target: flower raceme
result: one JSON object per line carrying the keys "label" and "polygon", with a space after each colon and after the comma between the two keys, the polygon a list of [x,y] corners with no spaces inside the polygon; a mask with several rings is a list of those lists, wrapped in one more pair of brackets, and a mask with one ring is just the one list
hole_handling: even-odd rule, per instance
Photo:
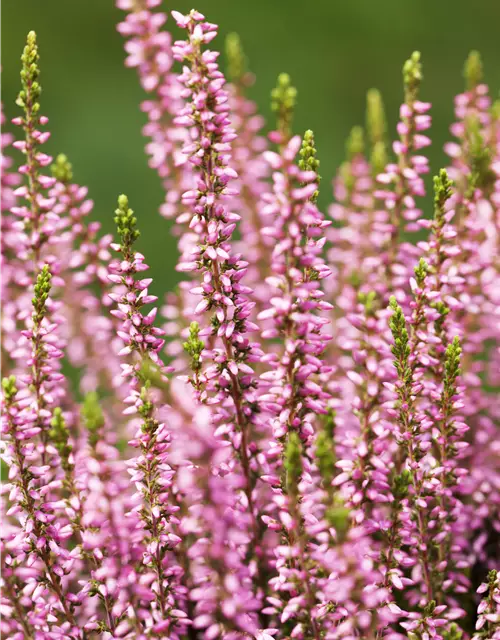
{"label": "flower raceme", "polygon": [[266,139],[261,115],[246,93],[253,80],[239,37],[231,33],[226,44],[228,82],[213,45],[219,28],[197,11],[168,17],[157,0],[116,0],[125,16],[117,28],[125,39],[126,65],[136,69],[145,93],[147,152],[166,192],[159,213],[175,220],[181,283],[159,303],[140,247],[139,220],[122,194],[115,212],[116,242],[88,217],[93,205],[64,153],[53,160],[42,152],[48,121],[41,113],[40,61],[36,34],[30,31],[22,57],[17,140],[2,133],[2,456],[5,479],[2,489],[1,633],[12,639],[168,639],[482,640],[500,638],[499,554],[500,526],[500,107],[489,99],[479,54],[472,52],[465,66],[466,90],[455,99],[454,141],[444,147],[451,163],[434,177],[434,209],[428,216],[423,204],[432,106],[420,97],[425,89],[420,53],[413,53],[403,67],[403,102],[392,146],[380,92],[367,92],[367,128],[355,127],[348,138],[346,159],[333,180],[333,201],[325,215],[319,206],[320,160],[313,131],[297,134],[293,119],[297,93],[288,74],[281,73],[271,97],[276,122]]}

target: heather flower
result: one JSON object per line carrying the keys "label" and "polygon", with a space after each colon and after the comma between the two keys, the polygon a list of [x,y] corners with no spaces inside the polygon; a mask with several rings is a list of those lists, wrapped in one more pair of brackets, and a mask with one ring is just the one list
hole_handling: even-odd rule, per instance
{"label": "heather flower", "polygon": [[[279,577],[270,583],[282,599],[280,619],[283,624],[290,619],[294,621],[296,634],[309,633],[319,639],[321,628],[317,621],[318,613],[314,581],[305,576],[305,566],[310,564],[309,550],[303,531],[306,525],[297,500],[298,485],[302,475],[302,442],[306,447],[312,444],[314,414],[326,413],[329,395],[322,385],[322,376],[327,376],[329,369],[320,359],[330,336],[321,330],[329,321],[321,314],[332,307],[323,300],[319,282],[330,274],[322,258],[324,238],[316,239],[328,224],[316,207],[318,167],[313,133],[307,131],[302,144],[298,136],[292,137],[281,153],[267,152],[265,156],[273,170],[273,192],[265,197],[266,207],[263,211],[270,221],[262,232],[276,240],[271,259],[271,270],[276,275],[266,278],[272,293],[268,307],[259,314],[258,319],[264,321],[263,340],[279,339],[282,344],[280,351],[267,353],[263,360],[270,369],[261,376],[271,387],[261,399],[270,416],[273,433],[268,458],[268,480],[274,487],[274,503],[278,511],[276,519],[266,519],[269,527],[278,528],[281,521],[283,543],[276,552]],[[285,595],[293,582],[299,585],[299,595],[288,600]],[[299,164],[294,163],[302,145]],[[287,481],[278,481],[283,472]],[[293,558],[297,558],[297,568],[293,566]],[[306,481],[311,482],[309,468]]]}
{"label": "heather flower", "polygon": [[[433,386],[424,377],[421,367],[431,361],[430,357],[420,353],[422,331],[408,334],[404,315],[393,298],[390,304],[394,312],[389,324],[394,338],[393,352],[398,376],[396,388],[399,397],[398,408],[398,421],[401,430],[395,435],[407,461],[407,468],[411,475],[410,489],[407,506],[413,511],[412,523],[401,514],[401,538],[404,546],[414,536],[419,543],[416,559],[420,566],[418,576],[428,603],[441,595],[441,589],[447,590],[453,583],[457,593],[461,591],[468,583],[456,568],[463,569],[466,565],[462,560],[449,563],[446,558],[454,558],[460,546],[455,541],[451,542],[456,533],[452,525],[459,513],[452,488],[463,473],[456,466],[456,457],[468,445],[460,440],[467,428],[455,413],[462,405],[458,397],[461,390],[457,383],[460,370],[460,342],[456,337],[445,351],[439,411],[428,409],[426,413],[421,410],[425,405],[424,397],[428,394],[433,397]],[[416,268],[416,278],[422,288],[426,279],[426,273]],[[433,530],[434,540],[438,543],[434,548],[427,539],[427,530]],[[418,322],[418,305],[423,303],[417,298],[412,322]],[[427,433],[433,424],[428,418],[437,419],[439,427],[438,435],[433,429]],[[438,443],[438,454],[433,453],[430,437]],[[447,581],[446,570],[450,571],[451,578]],[[453,543],[454,554],[450,551]]]}
{"label": "heather flower", "polygon": [[422,79],[422,69],[419,52],[414,52],[403,68],[403,75],[405,90],[405,100],[400,109],[400,121],[397,127],[399,138],[392,146],[398,163],[389,163],[384,172],[377,176],[377,182],[381,185],[392,185],[391,190],[381,188],[375,192],[376,197],[383,199],[390,214],[391,230],[388,247],[388,264],[397,258],[398,235],[403,226],[406,231],[413,231],[417,229],[414,221],[421,217],[421,212],[417,207],[415,198],[425,195],[425,189],[422,175],[429,171],[427,158],[417,152],[430,144],[430,140],[423,132],[430,128],[431,119],[428,113],[431,104],[419,101],[419,90]]}
{"label": "heather flower", "polygon": [[[14,171],[9,171],[13,163],[11,158],[7,156],[5,150],[12,146],[13,139],[12,135],[3,131],[0,138],[1,150],[0,163],[1,161],[1,170],[2,201],[1,203],[2,211],[8,211],[15,205],[16,199],[13,188],[19,183],[19,177]],[[0,114],[0,122],[3,126],[6,120],[4,112],[4,108],[2,103]]]}
{"label": "heather flower", "polygon": [[[430,105],[420,101],[421,63],[417,52],[403,65],[404,96],[392,156],[381,94],[372,88],[367,95],[366,128],[353,127],[346,144],[346,157],[333,182],[335,201],[324,216],[318,205],[320,163],[314,132],[307,130],[302,139],[292,132],[297,93],[287,74],[281,74],[271,96],[277,127],[264,139],[262,118],[247,92],[253,81],[238,35],[230,34],[225,42],[229,84],[219,66],[217,52],[207,49],[219,29],[198,12],[171,14],[186,38],[173,42],[159,0],[116,0],[126,16],[117,28],[126,39],[127,65],[136,68],[145,92],[147,151],[167,193],[160,213],[175,220],[183,281],[166,295],[160,323],[144,256],[137,250],[138,220],[123,194],[114,215],[119,239],[115,244],[90,217],[93,205],[86,188],[75,183],[72,165],[63,153],[52,162],[41,150],[48,136],[39,103],[40,94],[37,37],[30,31],[22,57],[18,148],[26,160],[15,174],[7,155],[11,139],[2,133],[2,348],[2,456],[7,478],[1,489],[2,529],[1,631],[9,638],[132,638],[299,640],[454,640],[500,638],[500,597],[497,571],[500,504],[499,304],[500,108],[489,99],[479,55],[471,52],[465,67],[466,89],[455,101],[454,142],[446,144],[451,166],[434,176],[434,212],[429,217],[420,209],[428,163],[419,151],[429,145]],[[420,231],[416,243],[405,232]]]}
{"label": "heather flower", "polygon": [[238,191],[229,205],[241,214],[239,225],[242,242],[235,242],[235,249],[245,255],[248,265],[244,283],[252,288],[252,297],[256,304],[253,315],[261,311],[268,294],[265,279],[268,274],[269,261],[273,243],[259,232],[264,223],[261,211],[263,193],[269,190],[268,178],[269,168],[262,153],[267,149],[267,141],[261,133],[264,122],[263,118],[257,113],[257,105],[247,97],[247,89],[253,82],[253,75],[246,70],[246,59],[238,34],[229,34],[226,39],[226,54],[228,69],[228,77],[231,82],[228,87],[231,122],[237,135],[232,146],[232,162],[235,170],[238,175],[235,179],[235,187]]}
{"label": "heather flower", "polygon": [[[32,342],[32,354],[29,361],[32,371],[30,375],[22,378],[25,388],[18,391],[16,378],[12,376],[3,382],[4,414],[3,433],[8,438],[2,455],[10,468],[9,473],[12,508],[6,513],[20,518],[21,529],[18,536],[8,536],[5,542],[7,555],[6,562],[15,576],[17,566],[26,563],[35,568],[28,581],[33,590],[34,615],[39,615],[49,630],[54,623],[72,634],[76,628],[75,606],[80,603],[75,594],[70,593],[62,579],[71,573],[76,558],[64,548],[64,541],[71,535],[72,527],[58,514],[58,502],[51,499],[62,485],[57,473],[57,461],[49,444],[52,397],[50,391],[61,377],[52,367],[52,360],[62,357],[50,336],[57,326],[47,320],[51,275],[45,265],[37,278],[33,301],[32,328],[22,333]],[[82,637],[77,631],[76,637]]]}
{"label": "heather flower", "polygon": [[278,76],[276,87],[273,90],[271,96],[272,100],[271,104],[272,110],[276,113],[277,121],[277,128],[273,135],[273,141],[282,144],[286,144],[289,140],[291,136],[291,129],[295,104],[296,102],[297,90],[291,83],[290,75],[283,73]]}
{"label": "heather flower", "polygon": [[327,282],[328,292],[335,296],[336,304],[333,314],[338,330],[342,330],[344,315],[351,310],[356,301],[356,287],[363,285],[366,289],[365,293],[375,289],[379,292],[385,283],[380,274],[384,271],[384,254],[375,248],[386,244],[388,231],[387,212],[383,210],[374,196],[376,185],[374,179],[387,162],[387,156],[383,134],[385,118],[380,94],[374,89],[367,94],[367,132],[371,150],[367,149],[364,130],[357,126],[352,129],[346,143],[346,160],[340,167],[333,184],[336,202],[329,207],[329,215],[339,224],[325,231],[331,247],[328,253],[329,262],[334,272],[331,282]]}
{"label": "heather flower", "polygon": [[[21,177],[15,171],[9,171],[12,165],[12,160],[7,154],[8,148],[12,145],[13,137],[9,134],[2,131],[0,139],[1,149],[0,161],[1,165],[1,187],[2,191],[1,206],[2,211],[1,224],[1,255],[2,277],[1,289],[2,303],[2,364],[8,361],[9,355],[13,348],[17,335],[17,322],[16,315],[18,311],[16,298],[13,294],[17,271],[15,262],[15,249],[19,235],[15,228],[15,219],[9,213],[10,209],[16,205],[17,200],[14,194],[14,187],[18,185]],[[3,105],[1,105],[0,122],[4,126],[5,119]]]}
{"label": "heather flower", "polygon": [[227,35],[225,43],[225,50],[228,68],[227,75],[230,82],[239,87],[249,83],[252,81],[251,75],[248,71],[247,66],[247,59],[243,49],[239,34],[233,32]]}
{"label": "heather flower", "polygon": [[486,583],[482,583],[477,591],[484,596],[478,607],[478,619],[476,623],[476,632],[473,636],[473,640],[478,640],[481,638],[490,638],[494,640],[500,636],[500,603],[499,582],[498,575],[496,570],[491,570],[488,575],[488,579]]}
{"label": "heather flower", "polygon": [[320,359],[330,337],[321,330],[329,321],[321,314],[332,306],[322,299],[324,295],[320,288],[320,282],[330,274],[322,258],[324,239],[320,237],[321,230],[329,225],[314,203],[317,193],[317,163],[312,132],[307,132],[302,148],[302,165],[308,169],[301,169],[294,161],[301,144],[299,136],[292,138],[281,155],[268,151],[265,156],[273,169],[273,193],[266,197],[266,212],[271,224],[263,229],[263,233],[274,237],[277,242],[273,250],[271,267],[275,275],[268,277],[267,282],[273,294],[269,301],[269,308],[259,313],[259,321],[269,321],[262,333],[264,339],[280,338],[283,342],[282,356],[272,352],[266,355],[265,361],[272,370],[264,375],[265,380],[273,382],[273,388],[266,402],[275,419],[273,427],[274,437],[279,440],[292,430],[299,430],[306,441],[313,432],[308,423],[308,413],[325,413],[328,395],[313,379],[329,371]]}
{"label": "heather flower", "polygon": [[64,395],[64,387],[60,384],[64,377],[60,372],[60,360],[63,356],[63,345],[56,331],[62,320],[52,315],[57,306],[49,297],[51,289],[51,283],[52,275],[48,266],[44,265],[37,278],[34,288],[34,296],[32,300],[33,312],[20,339],[18,348],[28,355],[27,363],[31,370],[27,375],[19,376],[19,381],[25,386],[30,398],[31,406],[34,413],[34,427],[40,435],[41,443],[41,460],[44,465],[47,457],[46,449],[52,409],[59,405]]}
{"label": "heather flower", "polygon": [[59,154],[52,166],[52,174],[57,181],[49,193],[55,198],[54,210],[65,223],[65,228],[59,237],[57,249],[59,269],[69,284],[60,293],[64,314],[67,320],[66,329],[67,354],[72,366],[85,369],[81,379],[81,386],[84,393],[101,386],[111,389],[116,388],[120,377],[120,368],[112,318],[106,316],[110,302],[107,294],[109,287],[107,266],[111,256],[110,251],[111,235],[100,235],[101,223],[87,220],[93,208],[93,201],[88,198],[88,189],[73,182],[73,168],[65,154]]}
{"label": "heather flower", "polygon": [[[498,342],[489,329],[496,323],[496,302],[498,286],[498,263],[497,259],[498,227],[494,221],[497,215],[498,169],[495,159],[497,155],[495,127],[491,120],[490,101],[487,88],[482,79],[481,59],[476,52],[471,52],[465,67],[466,92],[456,98],[455,109],[457,120],[451,127],[452,134],[458,138],[457,143],[449,143],[444,147],[452,161],[448,170],[456,185],[456,193],[453,202],[456,242],[461,250],[452,262],[453,276],[458,285],[458,304],[454,304],[449,315],[467,338],[463,345],[464,413],[470,429],[472,446],[466,452],[464,465],[469,471],[466,482],[467,490],[473,498],[473,504],[477,506],[477,499],[482,501],[483,491],[488,491],[493,503],[497,504],[496,474],[491,467],[493,461],[488,452],[495,449],[498,408],[493,396],[482,383],[495,369],[495,359],[485,352],[485,346]],[[483,517],[472,516],[473,512],[480,514],[472,505],[464,519],[468,530],[476,528],[474,549],[480,554],[479,571],[483,573],[496,566],[481,549],[485,539]],[[498,520],[496,508],[486,516],[487,522]],[[498,353],[497,348],[492,345],[491,354]],[[484,365],[489,359],[492,366]]]}
{"label": "heather flower", "polygon": [[38,271],[46,263],[50,265],[53,273],[57,276],[58,268],[57,260],[50,250],[56,239],[60,224],[59,217],[53,210],[54,200],[47,192],[55,182],[55,178],[43,174],[44,167],[50,165],[51,157],[42,152],[40,148],[50,137],[50,133],[39,129],[47,124],[48,119],[40,114],[39,56],[35,33],[30,31],[22,56],[21,82],[22,88],[15,103],[23,110],[23,115],[14,119],[13,123],[22,129],[22,139],[14,141],[12,146],[25,155],[25,162],[19,167],[16,182],[22,183],[12,194],[15,198],[8,212],[3,214],[3,255],[9,257],[9,265],[6,271],[4,298],[6,305],[5,321],[10,337],[3,346],[8,352],[8,358],[15,363],[18,359],[16,347],[23,326],[30,313],[29,289]]}
{"label": "heather flower", "polygon": [[[112,248],[121,254],[121,259],[111,263],[109,279],[114,284],[121,285],[120,293],[109,294],[111,298],[119,307],[111,313],[122,322],[122,328],[118,334],[125,345],[119,353],[123,356],[132,353],[137,353],[141,358],[148,357],[157,365],[161,364],[158,354],[164,343],[162,330],[153,326],[157,308],[153,308],[145,317],[141,312],[142,306],[155,302],[158,298],[148,294],[148,288],[152,279],[143,279],[135,280],[135,274],[144,272],[149,268],[144,262],[144,256],[135,250],[133,246],[139,235],[136,225],[137,221],[132,210],[128,205],[128,198],[123,194],[119,198],[115,219],[121,244],[112,244]],[[137,377],[140,369],[140,363],[137,363],[128,375]]]}
{"label": "heather flower", "polygon": [[387,213],[374,196],[376,186],[374,178],[387,163],[386,144],[384,140],[385,118],[380,94],[374,89],[367,93],[367,137],[372,150],[366,149],[364,130],[359,127],[353,127],[346,144],[347,159],[341,166],[334,182],[334,194],[337,201],[329,207],[329,214],[338,224],[326,230],[330,248],[328,252],[328,263],[333,272],[333,277],[325,282],[326,292],[335,299],[335,307],[331,313],[336,335],[343,334],[348,343],[359,336],[349,320],[351,314],[358,314],[358,296],[374,298],[381,301],[385,299],[390,286],[385,269],[386,257],[379,247],[386,245],[390,230]]}
{"label": "heather flower", "polygon": [[22,69],[21,74],[22,88],[15,103],[23,110],[23,116],[12,121],[24,131],[24,140],[16,141],[13,146],[26,156],[26,163],[19,168],[19,172],[26,177],[26,184],[16,190],[16,195],[21,196],[27,201],[27,205],[11,208],[11,213],[22,220],[22,230],[25,236],[25,250],[29,259],[33,260],[35,270],[39,267],[41,248],[55,231],[58,219],[51,210],[54,201],[46,195],[46,190],[54,184],[55,178],[42,175],[41,170],[51,163],[51,157],[37,149],[50,138],[50,132],[41,132],[38,128],[47,124],[47,118],[39,114],[40,108],[39,100],[41,89],[39,82],[39,57],[35,32],[29,32],[22,57]]}
{"label": "heather flower", "polygon": [[[131,579],[134,574],[133,564],[138,560],[134,544],[134,520],[125,516],[131,506],[127,476],[116,445],[116,434],[110,433],[108,420],[103,411],[96,393],[92,392],[85,396],[81,411],[81,417],[87,440],[78,466],[79,476],[85,478],[85,501],[84,528],[82,532],[82,551],[85,557],[91,556],[92,564],[89,579],[82,589],[83,593],[103,605],[96,611],[91,611],[85,628],[90,631],[94,629],[113,632],[125,626],[141,630],[138,617],[140,592],[136,593]],[[102,553],[103,546],[109,550],[107,554]]]}
{"label": "heather flower", "polygon": [[213,347],[202,354],[202,359],[212,363],[196,375],[196,389],[199,400],[217,408],[214,414],[214,421],[238,454],[244,490],[240,509],[250,515],[250,524],[255,553],[259,554],[261,528],[258,521],[255,501],[253,473],[255,462],[250,459],[249,440],[259,427],[257,419],[256,381],[251,364],[260,358],[261,352],[257,344],[251,343],[246,334],[257,327],[248,319],[253,305],[247,297],[251,290],[242,283],[246,270],[246,264],[238,254],[233,254],[230,240],[240,216],[226,209],[225,201],[238,193],[228,185],[237,175],[229,164],[231,157],[231,143],[235,135],[228,118],[228,96],[224,88],[224,78],[216,63],[217,55],[209,50],[202,51],[202,45],[211,41],[216,35],[215,26],[205,22],[201,14],[193,12],[186,16],[173,12],[178,25],[188,31],[188,41],[176,41],[173,48],[174,58],[187,62],[179,79],[185,86],[186,106],[175,120],[178,125],[189,127],[192,141],[182,149],[198,173],[197,188],[183,193],[183,203],[193,211],[190,226],[199,238],[197,245],[184,254],[177,268],[184,272],[199,272],[202,282],[190,292],[202,298],[194,310],[195,317],[207,311],[211,314],[211,325],[200,332],[200,336],[209,336]]}
{"label": "heather flower", "polygon": [[[469,183],[473,173],[483,170],[483,179],[485,178],[484,171],[488,153],[487,147],[481,148],[480,138],[483,130],[487,131],[490,120],[489,109],[491,105],[491,100],[488,95],[488,87],[483,81],[483,73],[481,57],[477,51],[471,51],[464,65],[464,74],[466,85],[466,91],[455,97],[455,113],[457,120],[450,128],[452,135],[458,138],[458,142],[450,142],[445,145],[445,151],[452,160],[453,165],[450,169],[450,174],[457,185],[460,198],[464,197],[469,189]],[[476,180],[480,177],[476,175]]]}
{"label": "heather flower", "polygon": [[[156,170],[165,189],[165,200],[160,209],[161,214],[168,218],[175,218],[179,213],[178,206],[185,182],[191,175],[190,168],[181,150],[185,142],[186,132],[173,125],[173,120],[182,107],[181,90],[177,75],[173,70],[172,38],[170,33],[163,28],[167,20],[167,13],[155,9],[161,4],[158,0],[143,0],[139,2],[117,2],[117,7],[127,12],[125,20],[119,23],[117,28],[121,35],[126,38],[125,49],[128,55],[125,62],[127,66],[136,68],[143,88],[148,94],[148,99],[142,102],[141,108],[148,118],[148,122],[143,129],[143,133],[149,140],[146,146],[150,167]],[[187,179],[183,176],[187,169]],[[182,226],[182,217],[178,222]]]}
{"label": "heather flower", "polygon": [[142,255],[134,250],[134,244],[140,234],[136,227],[137,221],[125,195],[120,195],[115,220],[121,242],[112,247],[121,254],[121,260],[111,264],[109,280],[121,286],[121,293],[109,294],[119,307],[111,313],[122,322],[122,327],[118,334],[125,344],[119,354],[123,356],[133,354],[136,358],[133,364],[122,365],[124,379],[129,379],[130,391],[124,402],[128,405],[125,414],[139,414],[139,425],[130,445],[140,450],[137,457],[129,462],[131,479],[138,489],[134,497],[137,503],[130,515],[137,513],[143,532],[144,553],[142,563],[154,575],[154,581],[149,588],[144,587],[142,596],[146,601],[155,600],[158,607],[153,617],[153,627],[163,631],[176,626],[180,616],[171,613],[175,608],[175,590],[176,572],[167,568],[170,553],[181,540],[172,531],[171,525],[178,507],[168,501],[174,471],[168,462],[168,450],[171,437],[166,424],[158,420],[158,410],[148,374],[148,366],[158,366],[161,378],[163,366],[157,353],[163,348],[162,330],[153,326],[157,308],[152,309],[146,316],[141,313],[141,306],[155,301],[156,297],[147,294],[151,279],[135,279],[135,274],[143,272],[148,268]]}

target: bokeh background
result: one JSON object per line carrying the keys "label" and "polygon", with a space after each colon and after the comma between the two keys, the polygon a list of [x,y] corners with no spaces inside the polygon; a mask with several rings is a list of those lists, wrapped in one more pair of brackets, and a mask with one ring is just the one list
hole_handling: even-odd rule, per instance
{"label": "bokeh background", "polygon": [[[239,32],[257,82],[250,92],[270,124],[269,94],[278,73],[287,71],[300,92],[295,123],[297,133],[311,127],[315,132],[321,160],[322,190],[320,203],[325,207],[331,199],[330,178],[343,159],[345,139],[351,127],[364,122],[365,92],[372,86],[383,91],[391,133],[394,129],[402,94],[401,66],[414,49],[421,50],[425,74],[421,97],[434,103],[431,154],[432,166],[435,171],[445,162],[442,150],[453,115],[453,95],[463,90],[462,65],[470,49],[479,49],[483,56],[486,79],[496,97],[500,83],[500,1],[489,0],[325,0],[198,0],[196,7],[220,26],[220,34],[212,46],[223,48],[225,35],[233,30]],[[147,166],[141,129],[146,120],[138,105],[144,97],[134,70],[124,68],[123,38],[114,30],[123,13],[115,8],[113,0],[2,0],[2,99],[8,118],[18,114],[14,100],[19,89],[19,59],[28,30],[37,30],[41,56],[42,112],[49,116],[52,136],[47,149],[52,153],[66,152],[73,164],[76,182],[87,185],[95,202],[94,216],[102,221],[106,230],[113,230],[112,217],[117,195],[125,191],[140,218],[141,246],[151,264],[157,293],[175,284],[175,241],[170,234],[170,224],[156,213],[163,197],[158,177]],[[188,12],[191,2],[179,0],[164,7]],[[180,34],[172,19],[167,26]]]}

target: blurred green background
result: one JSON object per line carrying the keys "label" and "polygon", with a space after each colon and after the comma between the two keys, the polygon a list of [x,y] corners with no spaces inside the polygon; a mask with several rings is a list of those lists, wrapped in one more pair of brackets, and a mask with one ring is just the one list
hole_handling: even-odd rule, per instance
{"label": "blurred green background", "polygon": [[[431,155],[434,171],[444,163],[443,144],[449,137],[448,128],[453,116],[453,95],[463,90],[462,65],[470,49],[478,48],[483,56],[486,78],[496,97],[500,83],[500,2],[496,0],[454,0],[450,2],[435,0],[198,0],[196,7],[220,27],[220,35],[212,45],[222,49],[225,33],[238,31],[257,80],[251,94],[270,123],[269,94],[279,72],[288,71],[300,93],[295,124],[298,133],[309,127],[315,130],[321,161],[322,187],[321,204],[326,206],[331,198],[330,178],[343,158],[345,138],[353,125],[363,123],[366,90],[375,85],[384,95],[390,127],[393,133],[402,94],[400,67],[414,49],[422,51],[425,77],[421,97],[434,103]],[[156,293],[174,284],[177,278],[173,269],[176,259],[175,242],[170,235],[170,224],[156,213],[163,197],[157,174],[148,168],[141,129],[146,120],[138,107],[143,96],[134,70],[124,68],[123,40],[114,27],[124,13],[114,8],[113,0],[2,0],[2,33],[3,103],[8,118],[18,114],[14,102],[19,86],[19,59],[28,30],[37,30],[41,56],[42,112],[50,117],[51,139],[47,146],[50,153],[65,152],[73,162],[76,182],[87,185],[95,202],[95,216],[103,222],[105,230],[112,230],[112,214],[118,193],[126,192],[141,219],[141,247],[153,269]],[[165,9],[190,10],[191,2],[165,3]],[[171,19],[168,25],[178,36],[180,32]]]}

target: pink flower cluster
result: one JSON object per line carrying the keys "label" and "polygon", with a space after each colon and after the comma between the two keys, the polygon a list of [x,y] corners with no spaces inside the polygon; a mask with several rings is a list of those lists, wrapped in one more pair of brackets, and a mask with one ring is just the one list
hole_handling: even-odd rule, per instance
{"label": "pink flower cluster", "polygon": [[432,212],[424,211],[431,105],[420,98],[423,69],[418,52],[403,67],[404,96],[395,142],[390,146],[380,93],[369,91],[367,127],[352,129],[346,159],[333,180],[334,201],[324,214],[319,203],[320,165],[313,132],[293,133],[295,91],[287,74],[281,74],[271,97],[278,122],[266,139],[263,120],[246,93],[252,79],[237,35],[227,40],[228,83],[217,52],[209,48],[219,29],[197,11],[172,13],[179,40],[172,38],[158,0],[116,0],[126,16],[117,29],[125,37],[126,65],[136,69],[145,92],[147,153],[166,190],[160,214],[175,221],[182,281],[159,305],[143,254],[138,251],[140,218],[121,194],[115,214],[117,242],[88,217],[93,207],[86,188],[74,183],[72,166],[63,154],[54,161],[40,149],[49,137],[40,107],[39,55],[35,32],[29,32],[22,58],[17,141],[2,133],[2,444],[5,477],[0,500],[2,515],[1,633],[14,640],[110,639],[235,640],[495,640],[500,636],[500,105],[490,101],[477,52],[465,64],[466,91],[456,98],[449,166],[434,175]]}

